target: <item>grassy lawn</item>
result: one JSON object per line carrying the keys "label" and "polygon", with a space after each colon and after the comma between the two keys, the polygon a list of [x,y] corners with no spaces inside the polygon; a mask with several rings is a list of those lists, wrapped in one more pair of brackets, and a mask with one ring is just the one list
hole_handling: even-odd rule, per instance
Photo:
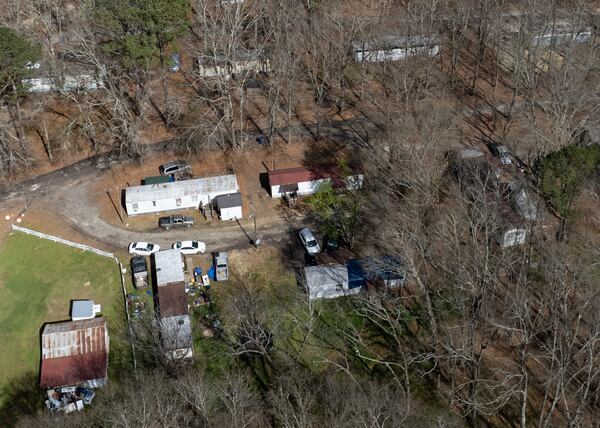
{"label": "grassy lawn", "polygon": [[[70,299],[91,299],[102,306],[103,314],[108,321],[111,334],[116,331],[122,331],[124,321],[120,280],[117,266],[111,259],[18,232],[14,232],[4,239],[0,247],[0,327],[0,388],[12,379],[30,373],[37,375],[39,369],[40,347],[40,332],[44,323],[69,319]],[[111,339],[111,361],[115,341]]]}

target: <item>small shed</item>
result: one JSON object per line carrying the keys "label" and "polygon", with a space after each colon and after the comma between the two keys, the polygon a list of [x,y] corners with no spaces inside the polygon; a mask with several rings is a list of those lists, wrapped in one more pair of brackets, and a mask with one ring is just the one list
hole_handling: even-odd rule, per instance
{"label": "small shed", "polygon": [[97,305],[91,300],[73,300],[71,306],[71,317],[72,321],[76,321],[95,318],[96,315],[101,312],[101,305]]}
{"label": "small shed", "polygon": [[498,227],[496,233],[496,240],[500,246],[504,248],[524,244],[527,237],[527,230],[524,226],[518,214],[506,203],[502,203],[500,206],[499,211]]}
{"label": "small shed", "polygon": [[361,286],[350,288],[349,283],[348,268],[343,265],[336,265],[332,266],[308,266],[304,268],[304,280],[309,295],[309,299],[334,298],[343,296],[352,295],[359,293],[362,287]]}
{"label": "small shed", "polygon": [[242,196],[240,192],[236,193],[217,196],[214,201],[219,214],[221,220],[232,220],[239,219],[243,218],[242,205]]}
{"label": "small shed", "polygon": [[143,180],[142,184],[145,185],[150,185],[168,183],[174,181],[172,177],[173,176],[167,175],[165,176],[153,176],[145,177]]}
{"label": "small shed", "polygon": [[40,386],[44,388],[51,388],[69,386],[83,386],[89,388],[104,386],[107,382],[109,343],[108,329],[104,318],[100,317],[77,321],[69,321],[44,325],[41,340],[41,359]]}
{"label": "small shed", "polygon": [[154,213],[171,210],[192,208],[197,209],[203,204],[212,203],[214,198],[220,195],[235,193],[239,191],[236,175],[218,176],[156,184],[152,184],[129,187],[125,190],[125,201],[126,211],[129,216],[148,213]]}

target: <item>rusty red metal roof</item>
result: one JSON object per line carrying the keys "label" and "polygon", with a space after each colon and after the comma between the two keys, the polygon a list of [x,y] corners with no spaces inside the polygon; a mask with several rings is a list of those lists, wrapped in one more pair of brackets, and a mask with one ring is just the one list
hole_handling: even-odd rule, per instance
{"label": "rusty red metal roof", "polygon": [[46,388],[75,385],[87,381],[106,378],[108,365],[107,351],[99,351],[84,354],[65,357],[42,359],[41,365],[40,386]]}
{"label": "rusty red metal roof", "polygon": [[268,175],[270,186],[277,185],[284,185],[311,181],[329,177],[329,175],[325,173],[312,171],[302,167],[291,168],[269,171]]}
{"label": "rusty red metal roof", "polygon": [[92,319],[49,324],[45,326],[42,335],[42,358],[40,378],[40,384],[44,387],[52,387],[77,384],[89,380],[100,379],[106,377],[108,363],[109,341],[106,321],[100,317]]}
{"label": "rusty red metal roof", "polygon": [[169,284],[158,288],[159,313],[161,318],[165,318],[173,316],[188,315],[189,313],[188,309],[187,296],[185,292],[184,282],[180,282],[178,283],[169,283]]}

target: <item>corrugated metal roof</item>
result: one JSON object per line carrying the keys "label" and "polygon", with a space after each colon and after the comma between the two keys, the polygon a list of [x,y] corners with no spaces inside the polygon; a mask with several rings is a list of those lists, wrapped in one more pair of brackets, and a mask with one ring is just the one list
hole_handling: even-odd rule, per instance
{"label": "corrugated metal roof", "polygon": [[269,182],[271,186],[276,185],[282,185],[291,184],[316,180],[324,178],[327,178],[327,175],[310,171],[302,167],[297,167],[293,168],[290,168],[278,170],[273,170],[268,172]]}
{"label": "corrugated metal roof", "polygon": [[93,352],[108,351],[108,339],[106,321],[101,317],[97,318],[78,321],[71,321],[46,325],[42,334],[42,359],[65,357],[84,354]]}
{"label": "corrugated metal roof", "polygon": [[108,353],[104,351],[98,351],[81,355],[58,358],[53,358],[43,359],[41,363],[40,386],[46,388],[75,385],[88,381],[107,378],[108,358]]}
{"label": "corrugated metal roof", "polygon": [[85,381],[105,378],[107,374],[109,343],[106,321],[102,317],[87,320],[71,321],[45,325],[42,335],[42,355],[40,381],[41,387],[52,387],[77,384]]}
{"label": "corrugated metal roof", "polygon": [[171,283],[177,283],[185,281],[183,263],[181,251],[177,249],[171,249],[169,250],[160,251],[154,254],[157,286],[161,287]]}
{"label": "corrugated metal roof", "polygon": [[208,177],[189,180],[184,180],[166,183],[136,186],[126,188],[126,203],[134,203],[179,198],[184,196],[201,195],[207,195],[215,193],[234,193],[239,190],[236,175],[226,175],[224,176]]}

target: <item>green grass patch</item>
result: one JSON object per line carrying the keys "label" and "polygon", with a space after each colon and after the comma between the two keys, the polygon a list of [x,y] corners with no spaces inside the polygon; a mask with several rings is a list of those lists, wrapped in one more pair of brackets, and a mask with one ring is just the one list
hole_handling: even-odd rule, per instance
{"label": "green grass patch", "polygon": [[111,363],[114,356],[123,362],[128,359],[126,347],[121,346],[111,335],[119,336],[125,325],[122,295],[118,268],[115,262],[108,258],[14,231],[3,241],[0,250],[0,345],[0,384],[3,388],[13,379],[28,373],[37,374],[39,369],[40,351],[40,333],[44,323],[69,319],[70,301],[74,299],[91,299],[102,306],[103,315],[107,320],[111,337]]}

